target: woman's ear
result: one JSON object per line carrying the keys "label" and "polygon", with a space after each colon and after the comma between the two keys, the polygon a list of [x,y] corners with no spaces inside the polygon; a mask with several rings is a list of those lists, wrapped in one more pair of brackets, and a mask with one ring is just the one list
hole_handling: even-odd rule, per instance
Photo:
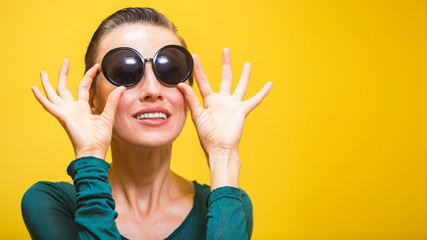
{"label": "woman's ear", "polygon": [[91,109],[92,114],[97,114],[97,115],[101,113],[98,113],[95,98],[95,83],[94,81],[89,91],[89,100],[88,102]]}

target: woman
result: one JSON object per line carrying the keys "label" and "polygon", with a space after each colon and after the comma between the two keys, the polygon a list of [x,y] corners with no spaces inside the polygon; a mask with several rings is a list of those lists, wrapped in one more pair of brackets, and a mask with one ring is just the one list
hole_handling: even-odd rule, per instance
{"label": "woman", "polygon": [[[79,86],[77,100],[74,100],[67,86],[68,60],[64,60],[60,70],[57,93],[52,87],[45,72],[40,72],[46,98],[37,87],[32,87],[34,95],[44,108],[58,119],[68,133],[74,147],[76,158],[68,167],[67,172],[73,179],[73,183],[40,182],[32,186],[23,197],[22,204],[23,217],[32,238],[37,239],[243,239],[250,238],[252,230],[252,205],[246,193],[238,187],[238,177],[240,166],[238,147],[245,117],[257,106],[271,89],[272,83],[267,83],[260,92],[248,100],[242,101],[249,77],[250,65],[246,63],[236,90],[231,94],[232,79],[229,49],[223,51],[221,88],[217,94],[213,92],[196,55],[189,55],[184,41],[178,34],[174,25],[163,15],[150,8],[131,8],[118,11],[102,22],[90,42],[85,59],[87,71]],[[186,180],[170,170],[172,144],[183,128],[188,110],[188,106],[210,169],[211,187]],[[200,105],[191,87],[193,72],[204,102],[204,108]],[[111,166],[103,160],[110,145],[112,156]]]}

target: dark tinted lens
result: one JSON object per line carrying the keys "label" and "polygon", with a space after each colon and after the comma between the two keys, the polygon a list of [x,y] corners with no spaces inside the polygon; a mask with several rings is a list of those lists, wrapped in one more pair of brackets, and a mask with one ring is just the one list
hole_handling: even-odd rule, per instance
{"label": "dark tinted lens", "polygon": [[133,85],[141,79],[144,71],[142,62],[139,56],[134,52],[130,50],[126,49],[122,49],[114,52],[110,54],[103,64],[103,71],[107,79],[111,81],[114,85],[129,86]]}
{"label": "dark tinted lens", "polygon": [[172,84],[174,85],[184,81],[189,77],[191,69],[191,63],[188,56],[184,53],[181,49],[172,47],[168,47],[161,50],[157,55],[154,64],[156,73],[158,78],[162,81],[168,84]]}

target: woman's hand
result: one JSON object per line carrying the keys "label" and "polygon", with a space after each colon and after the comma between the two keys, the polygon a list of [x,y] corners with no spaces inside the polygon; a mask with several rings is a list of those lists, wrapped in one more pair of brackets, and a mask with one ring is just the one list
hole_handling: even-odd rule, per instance
{"label": "woman's hand", "polygon": [[246,92],[250,73],[250,63],[245,63],[240,80],[233,94],[231,94],[232,82],[232,77],[230,55],[230,50],[226,47],[223,51],[222,62],[222,79],[219,93],[214,93],[204,72],[197,56],[193,54],[194,64],[194,73],[201,95],[203,99],[204,107],[201,106],[193,90],[189,85],[181,83],[179,86],[190,108],[192,119],[196,127],[202,147],[207,157],[211,172],[211,181],[212,189],[222,186],[233,186],[237,187],[238,174],[240,169],[240,160],[238,154],[238,145],[242,134],[245,117],[260,103],[270,90],[272,86],[272,82],[267,82],[261,90],[253,97],[245,101],[242,100]]}
{"label": "woman's hand", "polygon": [[65,58],[59,73],[57,92],[55,92],[49,81],[47,73],[42,70],[41,75],[42,85],[46,94],[47,98],[43,96],[40,90],[36,87],[31,88],[36,98],[46,110],[58,119],[66,131],[73,145],[76,157],[77,158],[85,156],[93,156],[104,159],[106,155],[112,136],[112,130],[116,108],[119,100],[125,89],[124,87],[117,88],[110,93],[102,115],[96,115],[92,114],[89,102],[89,90],[93,81],[99,69],[99,64],[97,64],[87,71],[83,79],[79,84],[77,101],[75,101],[68,87],[68,81],[67,77],[69,66],[69,61]]}

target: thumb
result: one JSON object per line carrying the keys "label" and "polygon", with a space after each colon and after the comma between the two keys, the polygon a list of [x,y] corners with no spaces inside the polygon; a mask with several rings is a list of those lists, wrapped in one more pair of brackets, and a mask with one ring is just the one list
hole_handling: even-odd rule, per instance
{"label": "thumb", "polygon": [[104,110],[101,115],[101,117],[104,117],[113,122],[114,120],[115,113],[118,105],[119,99],[126,89],[125,87],[118,87],[112,91],[108,97],[107,102],[105,106]]}
{"label": "thumb", "polygon": [[184,83],[180,83],[179,85],[178,83],[178,87],[181,91],[188,105],[193,116],[198,114],[198,113],[202,108],[193,90],[189,85]]}

